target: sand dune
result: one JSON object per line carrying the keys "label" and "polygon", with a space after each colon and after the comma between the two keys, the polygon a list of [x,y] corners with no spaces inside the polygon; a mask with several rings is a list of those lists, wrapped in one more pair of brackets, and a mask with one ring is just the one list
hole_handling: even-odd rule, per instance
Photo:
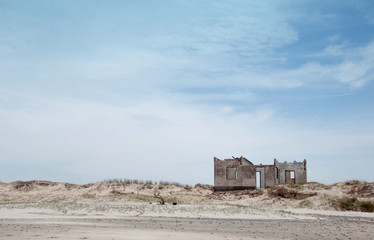
{"label": "sand dune", "polygon": [[[276,238],[291,239],[350,239],[374,239],[374,212],[361,212],[369,211],[374,198],[374,184],[354,181],[327,186],[315,182],[301,185],[287,185],[265,190],[225,192],[213,192],[211,186],[199,185],[192,187],[169,184],[140,184],[111,181],[92,184],[80,185],[42,181],[0,183],[0,239],[166,239],[272,239]],[[165,198],[166,204],[160,205],[159,200],[153,196],[156,191]]]}
{"label": "sand dune", "polygon": [[[101,198],[122,202],[155,203],[159,200],[154,197],[154,193],[158,191],[165,199],[167,203],[176,202],[180,204],[191,204],[216,205],[229,204],[265,208],[303,208],[319,210],[366,210],[364,209],[347,209],[341,208],[336,202],[336,200],[348,198],[355,198],[359,201],[373,202],[374,198],[374,183],[370,183],[355,181],[346,182],[328,186],[317,183],[312,183],[292,185],[280,185],[270,189],[250,191],[214,192],[212,186],[198,184],[194,187],[184,186],[172,184],[139,184],[114,181],[109,181],[92,184],[79,185],[66,183],[60,183],[45,181],[30,181],[26,182],[18,181],[11,183],[0,183],[0,203],[5,204],[20,203],[43,203],[65,201],[80,201],[84,202],[88,200],[101,202]],[[370,211],[370,206],[366,211]]]}

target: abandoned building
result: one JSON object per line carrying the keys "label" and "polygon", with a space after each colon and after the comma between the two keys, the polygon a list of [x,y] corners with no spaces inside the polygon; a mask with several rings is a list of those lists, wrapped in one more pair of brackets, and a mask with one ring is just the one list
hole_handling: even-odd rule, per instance
{"label": "abandoned building", "polygon": [[274,159],[274,165],[254,165],[253,163],[242,156],[243,157],[220,160],[214,156],[214,188],[216,191],[231,190],[256,189],[262,189],[279,184],[285,184],[306,183],[307,179],[306,160],[299,162],[294,161],[293,163],[285,162],[281,163]]}

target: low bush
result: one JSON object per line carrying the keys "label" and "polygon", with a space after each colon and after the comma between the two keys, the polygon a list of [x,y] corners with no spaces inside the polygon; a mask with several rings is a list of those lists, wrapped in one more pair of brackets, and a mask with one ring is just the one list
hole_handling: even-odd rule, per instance
{"label": "low bush", "polygon": [[123,195],[126,194],[122,192],[117,190],[112,190],[110,193],[110,194],[115,195]]}
{"label": "low bush", "polygon": [[343,184],[348,185],[357,185],[361,184],[361,181],[357,180],[351,180],[347,181]]}
{"label": "low bush", "polygon": [[355,197],[344,197],[333,201],[332,205],[337,209],[345,211],[353,211],[370,212],[374,212],[374,202],[372,201],[364,201],[360,200]]}
{"label": "low bush", "polygon": [[374,212],[374,202],[370,201],[360,201],[358,204],[358,206],[361,212]]}
{"label": "low bush", "polygon": [[353,198],[345,197],[344,198],[338,199],[336,202],[337,207],[341,209],[341,210],[348,211],[357,211],[358,199],[354,197]]}
{"label": "low bush", "polygon": [[164,186],[170,185],[174,185],[176,186],[185,188],[185,187],[189,188],[193,188],[191,186],[187,184],[183,184],[176,182],[163,181],[159,181],[159,185],[166,185]]}
{"label": "low bush", "polygon": [[351,187],[349,191],[346,193],[351,194],[358,196],[365,197],[373,197],[374,195],[374,185],[373,183],[369,183],[363,182],[362,183],[354,185],[351,185]]}
{"label": "low bush", "polygon": [[312,201],[308,200],[305,200],[301,201],[298,205],[298,207],[303,208],[312,208],[314,205]]}
{"label": "low bush", "polygon": [[289,184],[289,187],[292,188],[299,190],[303,190],[304,187],[303,186],[304,184],[299,183],[297,184]]}
{"label": "low bush", "polygon": [[268,190],[268,194],[270,197],[274,197],[291,198],[295,198],[296,194],[297,194],[297,190],[293,189],[290,189],[283,186],[276,186],[269,189]]}
{"label": "low bush", "polygon": [[30,191],[34,189],[35,189],[36,186],[48,187],[49,186],[55,186],[56,184],[56,183],[48,181],[41,181],[33,180],[31,181],[20,181],[12,182],[11,184],[13,189],[20,191]]}

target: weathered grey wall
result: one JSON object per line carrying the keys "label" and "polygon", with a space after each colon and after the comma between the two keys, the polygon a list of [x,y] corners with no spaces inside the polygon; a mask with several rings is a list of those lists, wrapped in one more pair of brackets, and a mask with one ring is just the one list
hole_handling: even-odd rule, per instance
{"label": "weathered grey wall", "polygon": [[279,169],[279,184],[284,184],[286,183],[286,179],[285,172],[288,171],[295,171],[295,183],[306,183],[307,181],[307,173],[306,162],[305,158],[303,162],[297,162],[295,161],[291,163],[287,162],[280,163],[275,159],[274,158],[274,162],[275,166]]}
{"label": "weathered grey wall", "polygon": [[[237,159],[229,159],[221,160],[217,158],[214,158],[214,184],[215,190],[228,190],[251,189],[256,189],[256,170],[261,171],[262,183],[261,188],[271,187],[277,184],[285,184],[285,171],[295,171],[295,183],[303,183],[307,182],[306,160],[302,162],[296,162],[290,163],[286,162],[280,163],[274,158],[274,165],[254,165],[249,161],[236,158]],[[227,168],[237,168],[237,179],[227,179]]]}
{"label": "weathered grey wall", "polygon": [[[221,160],[214,157],[214,185],[216,190],[225,190],[248,189],[256,189],[256,171],[261,171],[261,184],[262,182],[261,188],[271,187],[275,185],[275,165],[254,165],[245,161],[241,161],[237,159],[229,159]],[[237,168],[237,179],[227,179],[227,168]]]}
{"label": "weathered grey wall", "polygon": [[[214,157],[214,185],[216,190],[227,190],[246,189],[255,188],[256,184],[255,180],[255,167],[252,165],[243,162],[244,164],[236,159],[232,159],[220,160]],[[226,172],[227,168],[237,168],[237,173],[238,179],[227,179]]]}
{"label": "weathered grey wall", "polygon": [[276,184],[275,181],[275,166],[273,165],[266,165],[265,170],[265,187],[272,187]]}

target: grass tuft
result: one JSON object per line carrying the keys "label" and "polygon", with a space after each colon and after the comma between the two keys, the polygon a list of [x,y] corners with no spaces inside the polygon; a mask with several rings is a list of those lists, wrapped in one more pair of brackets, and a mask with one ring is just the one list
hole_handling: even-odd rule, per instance
{"label": "grass tuft", "polygon": [[361,181],[357,180],[350,180],[343,183],[346,185],[357,185],[361,184]]}
{"label": "grass tuft", "polygon": [[204,184],[198,183],[199,184],[195,184],[194,188],[200,188],[205,190],[209,190],[213,191],[214,190],[214,186],[208,184]]}
{"label": "grass tuft", "polygon": [[358,199],[355,197],[344,197],[336,200],[333,200],[332,204],[336,209],[346,211],[353,211],[370,212],[374,212],[374,202],[372,201],[362,201]]}
{"label": "grass tuft", "polygon": [[374,202],[370,201],[359,201],[358,205],[358,209],[359,208],[361,212],[374,212]]}
{"label": "grass tuft", "polygon": [[298,207],[303,208],[313,208],[314,206],[313,202],[309,200],[305,200],[301,201],[298,205]]}
{"label": "grass tuft", "polygon": [[296,194],[297,194],[297,190],[293,189],[287,188],[284,186],[274,186],[268,190],[268,194],[270,197],[274,197],[291,198],[295,198]]}

